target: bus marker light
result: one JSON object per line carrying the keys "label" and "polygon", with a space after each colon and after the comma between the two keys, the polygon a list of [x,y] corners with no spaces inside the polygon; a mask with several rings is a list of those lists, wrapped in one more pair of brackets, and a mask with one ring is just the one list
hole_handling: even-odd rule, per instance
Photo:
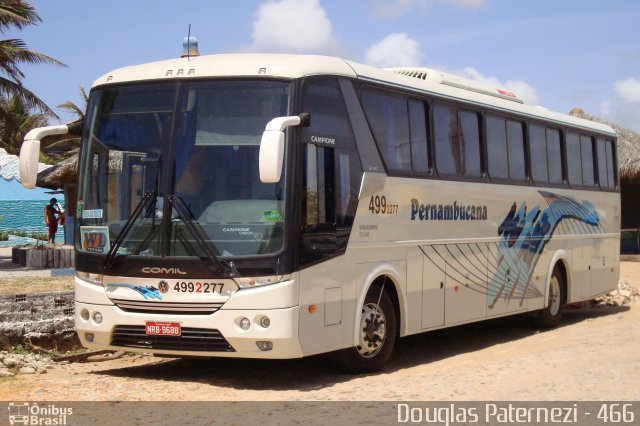
{"label": "bus marker light", "polygon": [[309,313],[316,313],[317,311],[317,306],[315,305],[309,305],[308,309]]}
{"label": "bus marker light", "polygon": [[101,324],[103,320],[103,318],[102,314],[98,311],[97,311],[93,313],[93,320],[94,320],[96,324]]}
{"label": "bus marker light", "polygon": [[94,334],[92,333],[85,333],[85,339],[89,342],[93,342],[94,340]]}
{"label": "bus marker light", "polygon": [[250,328],[250,321],[248,318],[244,317],[240,319],[239,324],[241,329],[246,331],[247,330]]}
{"label": "bus marker light", "polygon": [[86,309],[82,309],[80,314],[81,314],[82,319],[85,319],[83,320],[88,321],[90,317],[90,314],[88,310]]}
{"label": "bus marker light", "polygon": [[270,321],[269,317],[265,316],[263,316],[260,320],[260,325],[264,328],[268,328],[270,325]]}
{"label": "bus marker light", "polygon": [[261,351],[268,351],[272,350],[273,346],[273,343],[269,341],[257,341],[256,344]]}
{"label": "bus marker light", "polygon": [[459,286],[455,286],[454,289],[455,292],[458,292],[460,288]]}

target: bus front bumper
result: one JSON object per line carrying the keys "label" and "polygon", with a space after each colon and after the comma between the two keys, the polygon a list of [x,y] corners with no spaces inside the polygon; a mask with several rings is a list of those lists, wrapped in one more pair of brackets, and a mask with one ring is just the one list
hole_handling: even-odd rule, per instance
{"label": "bus front bumper", "polygon": [[[209,315],[179,315],[127,312],[114,305],[93,304],[80,302],[75,302],[75,323],[77,332],[83,346],[92,349],[108,349],[176,356],[224,357],[281,359],[302,357],[303,353],[298,337],[299,307],[259,310],[221,309]],[[152,323],[168,326],[172,332],[176,329],[175,324],[179,324],[180,336],[147,334],[147,325]],[[262,319],[268,316],[268,322]]]}

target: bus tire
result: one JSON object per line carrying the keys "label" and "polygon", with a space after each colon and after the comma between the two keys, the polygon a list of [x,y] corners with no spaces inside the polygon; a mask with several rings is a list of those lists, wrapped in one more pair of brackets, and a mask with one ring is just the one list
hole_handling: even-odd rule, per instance
{"label": "bus tire", "polygon": [[562,317],[562,309],[566,300],[564,276],[559,268],[555,267],[552,274],[549,286],[549,293],[546,307],[539,312],[537,319],[539,326],[546,328],[555,328],[560,324]]}
{"label": "bus tire", "polygon": [[341,370],[350,374],[369,373],[380,370],[391,357],[398,333],[396,312],[392,301],[388,293],[383,291],[379,286],[373,286],[366,296],[361,310],[360,323],[358,330],[358,345],[336,352],[338,364]]}

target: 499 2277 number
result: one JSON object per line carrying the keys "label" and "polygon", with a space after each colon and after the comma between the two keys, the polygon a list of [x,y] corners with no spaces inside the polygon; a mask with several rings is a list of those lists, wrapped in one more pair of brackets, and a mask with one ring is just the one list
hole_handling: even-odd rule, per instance
{"label": "499 2277 number", "polygon": [[371,197],[368,210],[373,214],[392,215],[398,213],[398,204],[391,204],[387,202],[386,196],[375,195]]}
{"label": "499 2277 number", "polygon": [[174,291],[182,293],[222,293],[224,290],[224,283],[193,282],[180,281],[182,282],[176,282],[173,288]]}

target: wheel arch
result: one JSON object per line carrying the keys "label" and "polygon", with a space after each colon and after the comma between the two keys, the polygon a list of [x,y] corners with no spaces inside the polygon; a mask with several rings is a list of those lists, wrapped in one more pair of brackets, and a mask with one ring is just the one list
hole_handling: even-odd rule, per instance
{"label": "wheel arch", "polygon": [[358,345],[358,337],[360,322],[361,308],[368,293],[373,287],[381,287],[384,282],[384,291],[389,294],[394,306],[397,324],[398,337],[405,335],[405,316],[407,300],[401,286],[401,273],[394,265],[384,264],[375,268],[367,274],[364,283],[357,296],[354,312],[352,335],[350,340],[353,346]]}
{"label": "wheel arch", "polygon": [[546,308],[549,295],[552,273],[558,267],[563,277],[563,283],[564,297],[563,304],[565,304],[573,298],[572,290],[570,268],[570,262],[568,253],[563,250],[559,250],[554,254],[547,273],[545,285],[544,304]]}

